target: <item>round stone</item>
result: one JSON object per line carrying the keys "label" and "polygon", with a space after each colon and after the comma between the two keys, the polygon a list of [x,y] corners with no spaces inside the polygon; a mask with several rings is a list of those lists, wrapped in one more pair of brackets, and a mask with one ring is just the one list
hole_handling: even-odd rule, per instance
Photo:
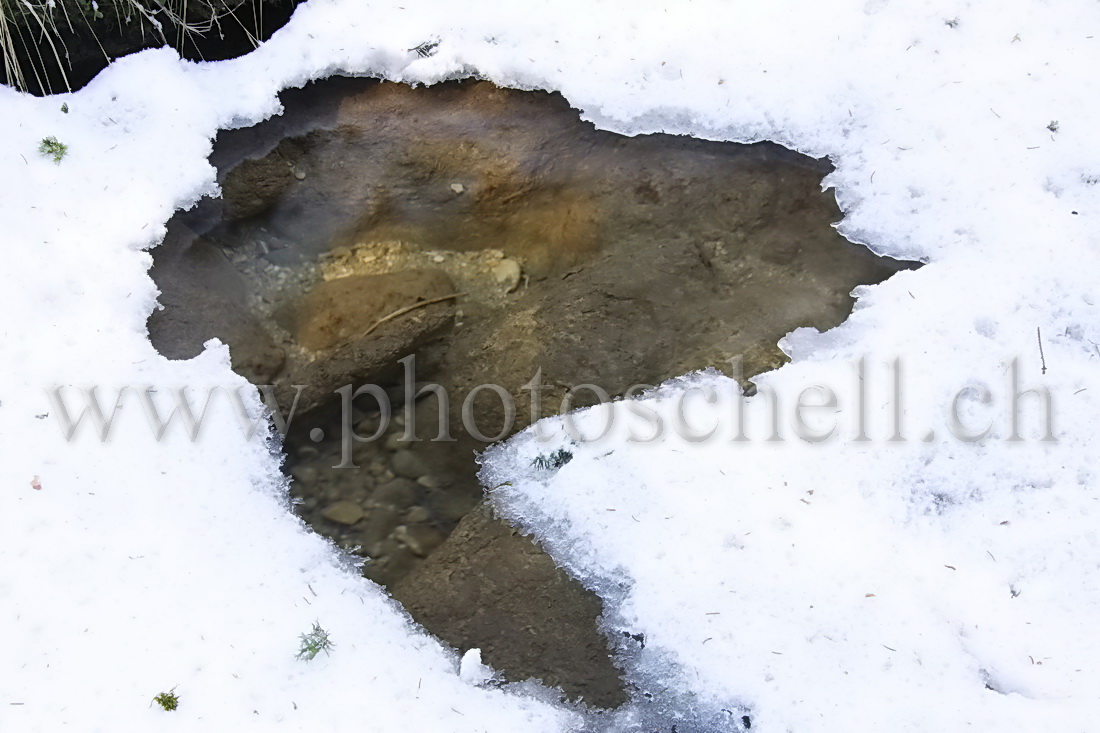
{"label": "round stone", "polygon": [[399,476],[411,479],[418,479],[428,473],[428,468],[424,463],[420,457],[410,450],[400,450],[395,452],[391,460],[391,465],[393,472]]}
{"label": "round stone", "polygon": [[417,483],[429,489],[438,489],[446,486],[446,482],[437,476],[428,474],[417,477]]}
{"label": "round stone", "polygon": [[445,540],[445,535],[437,529],[425,524],[411,524],[409,525],[400,525],[394,530],[393,537],[408,548],[419,557],[425,557]]}
{"label": "round stone", "polygon": [[496,263],[492,268],[492,274],[497,283],[501,285],[506,292],[513,292],[519,285],[522,273],[521,267],[517,261],[512,259],[503,259]]}
{"label": "round stone", "polygon": [[320,428],[315,428],[310,431],[309,435],[310,439],[314,442],[321,442],[324,438],[324,431]]}
{"label": "round stone", "polygon": [[405,478],[396,478],[377,487],[372,494],[371,500],[375,505],[395,507],[403,509],[412,506],[417,503],[417,499],[420,492],[417,484]]}
{"label": "round stone", "polygon": [[317,469],[309,466],[296,466],[290,470],[291,476],[297,481],[304,483],[312,483],[317,480],[318,474]]}
{"label": "round stone", "polygon": [[361,506],[354,502],[346,500],[342,500],[334,503],[325,508],[322,512],[322,516],[329,521],[348,526],[354,525],[364,517],[365,513]]}

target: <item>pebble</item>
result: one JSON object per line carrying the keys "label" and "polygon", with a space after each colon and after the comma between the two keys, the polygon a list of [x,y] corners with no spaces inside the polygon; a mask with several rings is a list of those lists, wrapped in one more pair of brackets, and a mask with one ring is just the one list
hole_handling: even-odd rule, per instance
{"label": "pebble", "polygon": [[413,524],[411,525],[400,525],[394,530],[393,537],[406,546],[415,554],[420,557],[425,557],[433,550],[441,544],[445,538],[442,532],[426,524]]}
{"label": "pebble", "polygon": [[386,562],[386,572],[388,577],[396,579],[408,575],[422,561],[408,548],[399,546],[399,548],[389,555]]}
{"label": "pebble", "polygon": [[391,451],[398,451],[408,447],[414,441],[406,441],[402,439],[403,432],[389,434],[386,439],[384,445],[385,449]]}
{"label": "pebble", "polygon": [[354,429],[357,436],[364,439],[371,438],[379,430],[380,424],[380,417],[376,416],[372,418],[366,418],[355,425]]}
{"label": "pebble", "polygon": [[451,191],[456,194],[460,194],[464,193],[465,189],[464,185],[460,183],[453,183],[449,186]]}
{"label": "pebble", "polygon": [[459,493],[435,490],[431,490],[426,497],[425,504],[435,517],[444,522],[457,522],[469,512],[477,502],[477,498],[471,499],[466,497]]}
{"label": "pebble", "polygon": [[399,450],[393,454],[391,461],[392,470],[399,476],[411,479],[417,479],[425,475],[429,472],[428,468],[419,456],[409,450]]}
{"label": "pebble", "polygon": [[292,477],[296,480],[306,484],[312,484],[318,479],[318,470],[309,466],[295,466],[290,472]]}
{"label": "pebble", "polygon": [[406,478],[396,478],[377,487],[371,495],[371,501],[380,506],[388,506],[403,509],[410,507],[416,503],[419,492],[419,486]]}
{"label": "pebble", "polygon": [[406,521],[410,523],[423,523],[431,520],[431,513],[425,506],[413,506],[406,514]]}
{"label": "pebble", "polygon": [[443,488],[446,484],[443,479],[431,474],[426,474],[417,478],[417,483],[429,489],[438,489]]}
{"label": "pebble", "polygon": [[442,255],[435,255],[432,259],[436,264],[445,262],[446,258]]}
{"label": "pebble", "polygon": [[[380,506],[372,510],[366,522],[363,532],[364,545],[374,549],[376,544],[384,541],[401,523],[400,511],[394,507]],[[384,553],[373,550],[369,553],[376,557]]]}
{"label": "pebble", "polygon": [[322,516],[326,519],[333,522],[349,526],[353,525],[360,521],[365,515],[365,513],[361,506],[354,502],[346,500],[342,500],[334,503],[325,508],[322,512]]}
{"label": "pebble", "polygon": [[516,260],[508,259],[503,259],[496,263],[492,268],[492,273],[497,283],[503,286],[506,292],[511,292],[517,289],[521,279],[522,270],[519,264]]}

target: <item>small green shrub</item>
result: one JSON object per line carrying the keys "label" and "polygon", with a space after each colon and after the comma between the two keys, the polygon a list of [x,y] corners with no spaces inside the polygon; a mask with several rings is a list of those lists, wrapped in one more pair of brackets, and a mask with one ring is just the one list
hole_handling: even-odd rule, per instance
{"label": "small green shrub", "polygon": [[539,455],[532,461],[532,465],[537,468],[544,470],[555,470],[559,469],[570,461],[574,457],[571,452],[564,449],[558,449],[552,453]]}
{"label": "small green shrub", "polygon": [[60,164],[61,161],[67,153],[68,148],[55,137],[49,136],[41,140],[38,150],[40,154],[47,157],[51,157],[56,164]]}
{"label": "small green shrub", "polygon": [[177,709],[179,702],[179,698],[174,691],[175,688],[173,688],[167,692],[163,692],[157,695],[152,700],[161,706],[164,711],[173,711]]}
{"label": "small green shrub", "polygon": [[331,649],[335,646],[332,642],[328,632],[315,622],[311,631],[300,636],[301,645],[297,655],[297,659],[308,661],[312,660],[322,651],[329,655]]}

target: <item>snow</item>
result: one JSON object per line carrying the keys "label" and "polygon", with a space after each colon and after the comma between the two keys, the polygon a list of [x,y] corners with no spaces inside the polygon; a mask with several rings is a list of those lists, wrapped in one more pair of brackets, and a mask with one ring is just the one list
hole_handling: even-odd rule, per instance
{"label": "snow", "polygon": [[494,674],[492,669],[482,663],[481,650],[477,648],[466,650],[460,662],[459,675],[464,682],[475,686],[482,685],[493,679]]}
{"label": "snow", "polygon": [[[1098,711],[1100,639],[1091,629],[1100,604],[1096,455],[1097,229],[1100,150],[1094,143],[1100,7],[1086,2],[640,3],[590,2],[472,3],[310,0],[270,42],[241,60],[193,65],[164,49],[122,58],[79,93],[36,100],[0,87],[4,336],[0,398],[0,628],[11,630],[0,663],[0,730],[287,729],[568,731],[582,724],[578,715],[525,688],[483,689],[461,679],[457,655],[414,629],[393,603],[290,515],[271,443],[247,439],[225,391],[213,400],[198,441],[175,424],[156,442],[135,389],[155,384],[164,416],[172,388],[245,390],[220,343],[191,361],[169,362],[151,349],[144,326],[156,298],[146,250],[158,242],[171,213],[217,191],[208,156],[217,129],[250,125],[279,112],[278,91],[341,71],[424,84],[474,73],[509,86],[560,90],[587,120],[624,134],[664,131],[737,141],[773,140],[835,163],[827,181],[845,212],[839,231],[883,254],[920,258],[930,264],[859,292],[857,309],[845,324],[825,334],[800,328],[783,342],[795,362],[756,380],[761,392],[743,403],[734,382],[711,372],[687,376],[638,401],[595,408],[575,417],[579,428],[610,413],[619,431],[598,442],[571,441],[558,418],[541,426],[552,438],[540,444],[529,431],[489,453],[484,473],[497,505],[609,602],[608,627],[644,636],[645,646],[623,643],[622,656],[643,696],[605,724],[613,728],[711,730],[749,718],[753,731],[1088,730]],[[81,387],[97,385],[104,410],[128,386],[106,442],[85,425],[66,442],[47,390],[63,384],[74,417]],[[1053,441],[1042,441],[1041,395],[1022,397],[1021,441],[1012,440],[1012,394],[1038,386],[1050,391]],[[331,633],[336,648],[308,663],[295,658],[299,638],[316,623]],[[820,407],[799,426],[794,407],[804,387],[831,388],[840,411]],[[678,400],[687,392],[687,419],[697,430],[723,419],[717,436],[695,443],[676,435]],[[667,428],[658,441],[630,442],[624,430],[646,426],[639,408],[657,409]],[[558,471],[535,469],[530,461],[563,446],[575,457]],[[59,165],[37,154],[38,142],[50,134],[69,146]],[[181,701],[172,714],[151,705],[153,695],[175,689]],[[836,418],[836,433],[818,443],[802,439]],[[434,37],[442,42],[430,59],[407,50]],[[945,411],[968,384],[987,388],[961,393],[957,426]],[[769,388],[777,406],[779,439],[771,440]],[[745,441],[728,418],[744,407]]]}

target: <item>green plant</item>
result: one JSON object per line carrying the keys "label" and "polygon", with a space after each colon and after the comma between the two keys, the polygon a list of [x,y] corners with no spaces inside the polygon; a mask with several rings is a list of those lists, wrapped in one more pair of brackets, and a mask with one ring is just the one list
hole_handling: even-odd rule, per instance
{"label": "green plant", "polygon": [[574,456],[571,452],[564,449],[559,449],[549,454],[541,454],[532,461],[532,465],[539,469],[548,470],[555,470],[559,469],[571,460]]}
{"label": "green plant", "polygon": [[330,638],[329,633],[320,626],[319,623],[315,622],[311,631],[300,636],[300,648],[297,655],[298,659],[309,661],[313,659],[322,651],[329,655],[331,649],[335,647]]}
{"label": "green plant", "polygon": [[68,149],[66,145],[58,141],[56,137],[50,136],[41,140],[38,151],[43,156],[51,157],[56,164],[59,164],[66,154]]}
{"label": "green plant", "polygon": [[432,56],[435,54],[440,43],[440,39],[430,39],[412,48],[408,49],[410,52],[414,52],[421,58],[427,58]]}
{"label": "green plant", "polygon": [[153,698],[154,702],[161,706],[164,711],[173,711],[177,709],[179,702],[179,698],[174,691],[174,687],[167,692],[160,693]]}

